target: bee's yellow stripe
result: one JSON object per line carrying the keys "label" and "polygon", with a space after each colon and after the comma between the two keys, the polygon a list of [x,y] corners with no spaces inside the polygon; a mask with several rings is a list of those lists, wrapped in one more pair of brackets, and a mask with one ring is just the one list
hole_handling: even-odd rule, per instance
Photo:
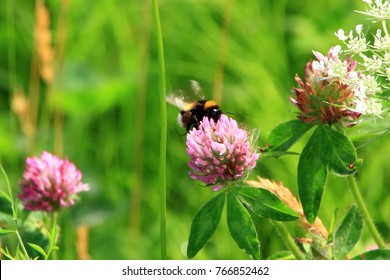
{"label": "bee's yellow stripe", "polygon": [[205,102],[204,107],[205,109],[215,106],[217,106],[217,103],[216,102],[212,100],[209,100]]}

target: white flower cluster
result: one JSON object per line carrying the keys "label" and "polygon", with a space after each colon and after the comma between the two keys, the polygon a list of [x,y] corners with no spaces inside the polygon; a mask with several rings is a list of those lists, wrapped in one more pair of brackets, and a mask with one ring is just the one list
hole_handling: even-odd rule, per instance
{"label": "white flower cluster", "polygon": [[361,72],[358,81],[357,89],[355,95],[357,99],[356,106],[356,110],[361,113],[367,115],[373,115],[380,116],[382,112],[382,105],[377,95],[390,88],[390,37],[386,25],[386,20],[390,19],[390,1],[376,0],[361,0],[369,5],[366,11],[360,11],[360,13],[370,16],[373,22],[381,21],[382,25],[382,29],[377,29],[374,38],[374,42],[370,42],[365,35],[362,24],[358,24],[354,30],[347,32],[340,28],[335,34],[345,44],[346,48],[343,52],[359,57],[357,71]]}
{"label": "white flower cluster", "polygon": [[375,21],[379,21],[383,20],[390,19],[390,2],[386,0],[387,1],[377,0],[374,1],[370,0],[361,0],[369,5],[365,12],[361,11],[359,12],[366,15],[369,15]]}
{"label": "white flower cluster", "polygon": [[363,24],[358,24],[355,29],[357,34],[357,36],[355,36],[353,31],[352,30],[346,35],[344,30],[343,29],[339,29],[335,34],[336,36],[346,44],[347,48],[351,53],[356,54],[360,54],[368,50],[368,44],[366,39],[363,33],[362,32],[363,28]]}

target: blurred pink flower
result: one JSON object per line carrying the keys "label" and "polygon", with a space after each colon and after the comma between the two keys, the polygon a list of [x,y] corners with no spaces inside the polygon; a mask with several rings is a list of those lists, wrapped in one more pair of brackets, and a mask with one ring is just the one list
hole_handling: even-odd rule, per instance
{"label": "blurred pink flower", "polygon": [[210,185],[213,190],[216,191],[222,188],[228,183],[245,177],[249,171],[253,169],[259,156],[252,148],[248,140],[247,132],[239,128],[237,123],[234,119],[229,118],[225,115],[221,115],[220,119],[216,122],[212,119],[204,117],[198,129],[194,128],[187,135],[187,153],[190,157],[188,164],[191,169],[190,174],[192,179],[198,180]]}
{"label": "blurred pink flower", "polygon": [[38,157],[26,158],[26,169],[20,182],[21,190],[19,196],[26,210],[35,211],[45,211],[49,212],[73,205],[77,193],[90,190],[88,185],[81,182],[82,174],[68,159],[63,160],[45,151]]}

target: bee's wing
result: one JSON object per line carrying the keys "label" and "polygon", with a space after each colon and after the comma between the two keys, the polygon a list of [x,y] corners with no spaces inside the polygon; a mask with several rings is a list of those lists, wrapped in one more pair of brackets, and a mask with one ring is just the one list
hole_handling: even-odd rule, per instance
{"label": "bee's wing", "polygon": [[192,100],[203,100],[204,98],[204,94],[202,89],[199,83],[200,82],[198,82],[194,80],[190,80],[191,90],[193,94],[197,97]]}
{"label": "bee's wing", "polygon": [[190,101],[191,100],[185,100],[188,98],[184,97],[183,91],[179,90],[172,93],[166,97],[166,101],[172,105],[177,106],[180,110],[184,110],[187,105]]}
{"label": "bee's wing", "polygon": [[190,89],[186,88],[183,92],[183,90],[176,90],[166,97],[166,101],[172,105],[176,105],[179,109],[184,110],[189,103],[200,100],[203,100],[204,98],[203,92],[198,82],[194,80],[190,80]]}

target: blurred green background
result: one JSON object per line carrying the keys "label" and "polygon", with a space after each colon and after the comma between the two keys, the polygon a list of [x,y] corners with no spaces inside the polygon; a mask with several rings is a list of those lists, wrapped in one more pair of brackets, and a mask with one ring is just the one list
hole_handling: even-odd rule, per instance
{"label": "blurred green background", "polygon": [[[18,190],[17,182],[22,175],[25,157],[39,154],[44,150],[68,157],[83,173],[83,181],[91,184],[91,191],[81,194],[81,202],[60,212],[61,230],[58,257],[62,259],[79,259],[77,243],[82,238],[77,232],[88,236],[86,252],[93,259],[156,259],[160,258],[158,168],[160,132],[160,116],[157,54],[151,0],[46,1],[50,18],[50,33],[55,54],[52,64],[55,79],[51,84],[39,77],[34,28],[36,21],[36,1],[16,1],[6,0],[0,10],[0,152],[1,162],[11,180],[15,194]],[[216,97],[224,111],[234,113],[234,117],[250,128],[261,128],[260,145],[264,146],[271,129],[280,123],[295,118],[295,109],[288,100],[296,73],[302,76],[304,66],[312,57],[312,49],[325,53],[331,46],[339,43],[333,33],[340,28],[351,30],[359,23],[367,23],[364,16],[352,11],[364,8],[362,1],[336,0],[313,1],[309,0],[243,0],[159,0],[166,61],[168,92],[179,89],[191,79],[198,80],[208,98]],[[177,108],[168,105],[167,188],[167,250],[169,259],[185,259],[186,244],[192,219],[199,208],[214,195],[208,188],[199,188],[188,176],[184,131],[176,124]],[[387,135],[358,150],[365,163],[357,176],[368,207],[386,241],[390,242],[390,167],[388,163],[390,143]],[[298,156],[288,156],[278,159],[261,159],[250,178],[260,175],[283,183],[297,194],[296,171]],[[343,178],[329,176],[319,215],[328,229],[335,210],[342,212],[353,200]],[[224,217],[217,231],[195,259],[248,259],[231,238]],[[257,219],[256,224],[261,244],[261,253],[264,258],[285,248],[267,219]],[[23,117],[23,96],[31,100],[38,97],[36,122]],[[361,132],[376,129],[378,120],[349,130],[353,139],[368,141]],[[358,254],[374,244],[364,228],[363,238],[353,251]],[[305,236],[305,232],[295,223],[287,223],[294,237]],[[292,150],[299,152],[304,145],[302,140]],[[1,189],[6,187],[1,178]]]}

